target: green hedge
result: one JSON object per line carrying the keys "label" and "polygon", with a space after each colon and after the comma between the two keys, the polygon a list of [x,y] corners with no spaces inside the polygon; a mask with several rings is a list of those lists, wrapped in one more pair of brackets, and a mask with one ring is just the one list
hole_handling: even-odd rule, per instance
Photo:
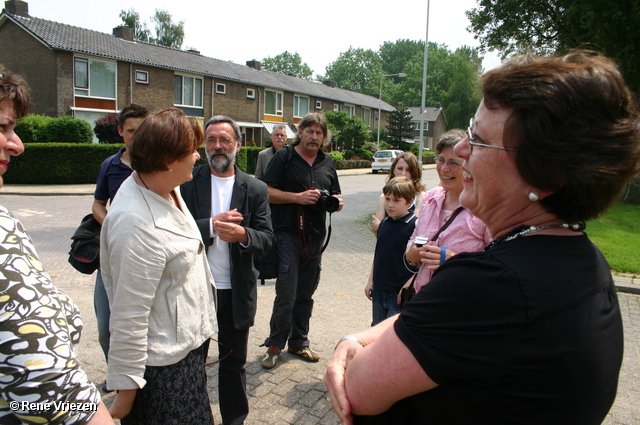
{"label": "green hedge", "polygon": [[[12,158],[9,170],[3,177],[6,184],[89,184],[95,183],[100,166],[105,159],[114,154],[124,145],[120,144],[88,144],[66,143],[55,144],[45,143],[25,143],[25,151],[22,155]],[[236,163],[240,169],[250,174],[254,174],[258,153],[265,148],[247,147],[242,147],[236,156]],[[364,160],[335,160],[336,169],[365,168],[371,168],[371,162]],[[203,145],[197,149],[201,157],[196,166],[206,163],[206,158]]]}
{"label": "green hedge", "polygon": [[25,144],[25,151],[22,155],[12,158],[8,172],[3,176],[5,183],[12,184],[78,184],[95,183],[99,168],[104,159],[116,153],[123,145],[86,144],[68,143],[60,144],[38,143]]}
{"label": "green hedge", "polygon": [[337,170],[346,169],[369,168],[371,168],[371,161],[363,160],[338,160],[334,162]]}

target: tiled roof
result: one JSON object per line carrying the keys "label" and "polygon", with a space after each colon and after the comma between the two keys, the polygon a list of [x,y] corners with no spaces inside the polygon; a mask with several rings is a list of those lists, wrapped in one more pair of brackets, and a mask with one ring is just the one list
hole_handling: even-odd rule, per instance
{"label": "tiled roof", "polygon": [[259,71],[249,67],[171,48],[138,41],[127,41],[112,35],[37,18],[14,15],[5,11],[2,15],[18,25],[49,48],[139,64],[239,82],[312,96],[347,103],[388,111],[394,110],[392,106],[374,97],[343,89],[333,88],[326,85],[286,75],[263,70]]}
{"label": "tiled roof", "polygon": [[[439,116],[443,111],[441,108],[425,107],[425,121],[431,122],[435,122]],[[412,116],[412,120],[417,121],[421,119],[420,112],[421,107],[408,107],[407,109],[409,110]]]}

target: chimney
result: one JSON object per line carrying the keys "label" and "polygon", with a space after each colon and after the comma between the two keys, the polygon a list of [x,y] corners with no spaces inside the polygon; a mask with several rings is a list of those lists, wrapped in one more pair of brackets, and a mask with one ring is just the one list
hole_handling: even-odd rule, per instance
{"label": "chimney", "polygon": [[29,18],[28,7],[28,3],[24,1],[18,0],[9,0],[5,2],[5,10],[8,12],[18,16],[25,17]]}
{"label": "chimney", "polygon": [[324,79],[323,84],[329,87],[335,88],[336,87],[336,83],[334,81],[330,80],[325,80]]}
{"label": "chimney", "polygon": [[113,28],[113,35],[124,40],[129,41],[134,41],[134,29],[131,28],[126,26],[119,26]]}
{"label": "chimney", "polygon": [[246,66],[257,70],[261,70],[261,62],[254,59],[255,60],[246,61]]}
{"label": "chimney", "polygon": [[439,110],[441,109],[441,105],[440,103],[436,103],[434,110]]}
{"label": "chimney", "polygon": [[190,48],[186,50],[189,54],[190,53],[196,55],[200,55],[201,53],[200,51],[194,48]]}

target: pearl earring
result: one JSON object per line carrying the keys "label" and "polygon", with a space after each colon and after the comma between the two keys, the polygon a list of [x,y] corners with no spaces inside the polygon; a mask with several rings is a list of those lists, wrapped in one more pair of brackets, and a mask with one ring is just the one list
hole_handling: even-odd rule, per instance
{"label": "pearl earring", "polygon": [[536,202],[539,198],[539,196],[537,192],[533,191],[531,191],[528,196],[529,200],[533,202]]}

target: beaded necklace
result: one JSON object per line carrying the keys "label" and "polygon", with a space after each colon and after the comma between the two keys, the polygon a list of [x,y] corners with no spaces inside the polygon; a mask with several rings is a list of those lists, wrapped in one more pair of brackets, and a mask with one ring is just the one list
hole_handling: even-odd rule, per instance
{"label": "beaded necklace", "polygon": [[570,229],[577,232],[583,231],[586,227],[584,222],[569,224],[567,223],[552,225],[535,226],[521,225],[516,227],[506,234],[494,240],[483,249],[483,252],[489,250],[495,246],[508,241],[548,229],[559,228]]}

